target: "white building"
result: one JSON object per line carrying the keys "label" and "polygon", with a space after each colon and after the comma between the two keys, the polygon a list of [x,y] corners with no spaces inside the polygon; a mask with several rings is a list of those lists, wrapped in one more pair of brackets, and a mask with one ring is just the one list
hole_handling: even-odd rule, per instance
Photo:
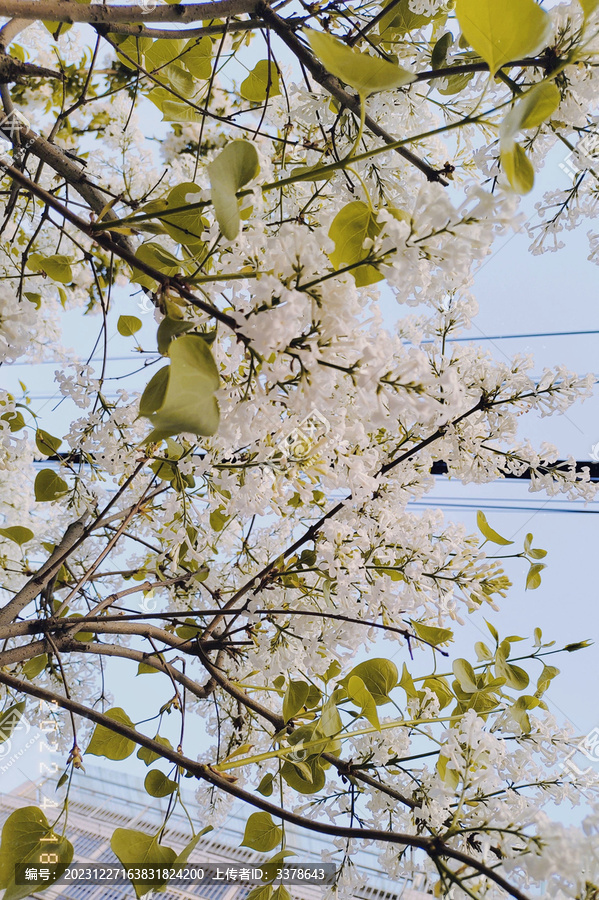
{"label": "white building", "polygon": [[[72,792],[69,807],[67,836],[74,846],[73,864],[119,864],[110,846],[111,834],[119,827],[155,833],[162,822],[168,799],[157,800],[147,794],[141,781],[112,769],[89,765],[86,759],[86,773],[76,772],[80,789]],[[225,824],[205,835],[191,855],[190,862],[230,865],[247,865],[259,863],[263,857],[251,849],[239,846],[244,832],[247,808],[241,803],[228,817]],[[354,860],[364,878],[365,886],[353,894],[357,900],[430,900],[431,894],[423,885],[417,889],[406,880],[393,881],[381,873],[376,851],[365,849]],[[62,883],[30,896],[50,900],[117,900],[136,897],[131,884],[98,885]],[[243,900],[253,888],[245,884],[204,883],[185,887],[169,886],[165,892],[152,896],[171,900]],[[321,863],[321,850],[327,848],[327,838],[306,833],[286,824],[286,838],[289,849],[294,850],[296,863]],[[44,784],[30,782],[17,790],[0,796],[0,824],[18,807],[40,804]],[[190,840],[190,825],[182,809],[178,806],[169,819],[165,843],[179,852]],[[328,888],[311,885],[287,885],[294,900],[321,900]],[[198,831],[203,825],[193,791],[184,791],[184,801]],[[49,797],[46,783],[44,794]]]}

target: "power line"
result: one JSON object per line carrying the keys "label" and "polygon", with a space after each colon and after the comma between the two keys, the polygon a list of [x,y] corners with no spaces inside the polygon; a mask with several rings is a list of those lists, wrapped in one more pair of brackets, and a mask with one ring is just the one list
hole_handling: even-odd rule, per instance
{"label": "power line", "polygon": [[[498,335],[481,335],[469,337],[446,338],[446,342],[465,342],[470,341],[474,342],[492,340],[521,339],[570,336],[587,335],[595,335],[599,334],[599,330],[582,330],[578,331],[568,331],[558,332],[536,333],[506,334]],[[420,343],[425,344],[434,343],[436,339],[423,339]]]}

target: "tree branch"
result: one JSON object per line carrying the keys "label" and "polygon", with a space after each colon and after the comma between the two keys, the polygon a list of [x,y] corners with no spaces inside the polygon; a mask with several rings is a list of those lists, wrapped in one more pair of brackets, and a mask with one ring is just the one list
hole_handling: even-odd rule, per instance
{"label": "tree branch", "polygon": [[144,9],[141,4],[123,5],[82,5],[73,0],[0,0],[0,16],[15,17],[31,20],[64,22],[69,24],[82,23],[105,25],[142,22],[175,23],[181,24],[229,17],[253,11],[256,5],[255,0],[215,0],[211,2],[158,6],[152,10]]}

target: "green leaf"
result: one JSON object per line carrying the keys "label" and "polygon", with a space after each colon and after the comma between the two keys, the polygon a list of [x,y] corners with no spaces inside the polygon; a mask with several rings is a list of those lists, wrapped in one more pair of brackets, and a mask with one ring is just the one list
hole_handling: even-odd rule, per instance
{"label": "green leaf", "polygon": [[[78,631],[73,634],[74,639],[83,642],[88,642],[94,640],[94,633],[90,631]],[[82,617],[82,613],[73,613],[69,616],[69,620],[75,620]]]}
{"label": "green leaf", "polygon": [[398,686],[402,687],[406,694],[407,700],[418,698],[420,695],[415,686],[412,676],[408,670],[404,662],[402,670],[402,676]]}
{"label": "green leaf", "polygon": [[473,693],[477,691],[478,687],[475,673],[470,663],[464,659],[456,659],[452,666],[453,672],[462,690],[466,693]]}
{"label": "green leaf", "polygon": [[51,279],[62,284],[70,284],[73,280],[73,274],[71,266],[72,259],[65,255],[58,254],[47,256],[37,253],[29,254],[27,261],[27,267],[33,271],[45,273]]}
{"label": "green leaf", "polygon": [[219,375],[210,350],[205,340],[200,335],[183,335],[170,343],[168,353],[171,363],[169,369],[163,369],[152,378],[145,390],[140,401],[140,415],[149,418],[154,429],[146,440],[153,442],[183,432],[189,432],[199,436],[215,434],[219,423],[219,408],[214,394],[219,386]]}
{"label": "green leaf", "polygon": [[200,39],[190,39],[185,45],[181,56],[180,61],[195,78],[205,80],[210,78],[212,71],[212,42],[209,36],[205,36]]}
{"label": "green leaf", "polygon": [[[152,39],[147,37],[143,37],[116,35],[112,35],[112,40],[118,45],[117,56],[121,64],[127,68],[133,70],[136,68],[135,63],[145,68],[144,59],[144,54],[152,45]],[[133,62],[129,61],[126,56],[130,58]]]}
{"label": "green leaf", "polygon": [[485,622],[491,634],[496,641],[498,643],[499,639],[498,633],[494,626],[492,625],[485,619]]}
{"label": "green leaf", "polygon": [[177,790],[177,783],[170,779],[159,770],[154,769],[148,772],[144,781],[144,787],[147,793],[156,798],[160,798],[168,796]]}
{"label": "green leaf", "polygon": [[4,528],[0,528],[0,535],[21,546],[31,540],[34,536],[34,532],[29,528],[22,526],[11,526]]}
{"label": "green leaf", "polygon": [[452,790],[456,790],[460,780],[460,774],[455,768],[451,768],[447,765],[450,761],[449,758],[440,753],[439,755],[436,766],[437,771],[443,782],[449,786]]}
{"label": "green leaf", "polygon": [[380,724],[376,707],[374,700],[361,678],[353,674],[348,680],[347,685],[347,693],[350,699],[359,706],[362,714],[370,723],[374,727],[380,730]]}
{"label": "green leaf", "polygon": [[290,721],[304,706],[310,690],[310,685],[303,681],[290,681],[283,700],[283,717],[285,722]]}
{"label": "green leaf", "polygon": [[583,9],[585,20],[589,18],[596,11],[599,6],[599,0],[579,0],[580,3]]}
{"label": "green leaf", "polygon": [[313,52],[329,72],[353,88],[364,97],[376,92],[391,90],[412,83],[417,76],[379,56],[371,56],[351,48],[330,34],[309,29],[304,30]]}
{"label": "green leaf", "polygon": [[173,868],[186,865],[190,855],[204,835],[214,830],[213,825],[207,825],[196,834],[188,843],[181,852],[175,859],[173,863]]}
{"label": "green leaf", "polygon": [[481,511],[477,511],[477,526],[485,538],[500,545],[508,545],[513,544],[513,542],[504,538],[491,528],[488,523],[485,514]]}
{"label": "green leaf", "polygon": [[62,439],[56,437],[41,429],[37,429],[35,437],[36,446],[40,453],[46,456],[52,456],[57,453],[62,443]]}
{"label": "green leaf", "polygon": [[[187,322],[182,319],[173,319],[172,316],[165,316],[159,326],[156,335],[156,341],[158,345],[158,352],[165,356],[167,355],[170,342],[176,337],[189,331],[194,327],[194,322]],[[160,403],[155,408],[157,410]],[[162,402],[162,396],[159,401]],[[164,386],[166,388],[166,382]]]}
{"label": "green leaf", "polygon": [[433,49],[431,57],[431,67],[434,71],[445,66],[448,52],[453,43],[454,37],[452,33],[448,31],[443,34],[436,43]]}
{"label": "green leaf", "polygon": [[[200,255],[204,249],[205,245],[200,235],[208,228],[208,221],[203,217],[201,208],[183,209],[179,212],[162,217],[161,221],[168,234],[178,243],[185,246],[192,255]],[[201,187],[193,182],[188,182],[175,186],[169,193],[165,209],[178,209],[187,205],[191,206],[195,203],[200,201]]]}
{"label": "green leaf", "polygon": [[291,896],[289,892],[283,885],[279,885],[274,891],[272,895],[272,900],[291,900]]}
{"label": "green leaf", "polygon": [[[85,753],[102,757],[116,761],[128,758],[133,752],[135,748],[135,742],[130,739],[110,730],[110,728],[98,724],[95,728],[90,742]],[[117,707],[107,711],[105,715],[114,721],[134,728],[134,724],[122,708]],[[138,860],[134,855],[133,860]]]}
{"label": "green leaf", "polygon": [[542,559],[547,555],[547,551],[543,549],[537,548],[535,549],[531,549],[528,554],[531,558],[536,559]]}
{"label": "green leaf", "polygon": [[[150,867],[163,868],[170,868],[176,857],[176,852],[171,848],[157,842],[160,834],[154,836],[131,829],[117,828],[111,838],[111,848],[125,868],[133,864],[137,868]],[[167,880],[149,884],[142,884],[131,878],[137,898],[166,884]]]}
{"label": "green leaf", "polygon": [[257,791],[264,796],[271,796],[275,787],[273,785],[274,777],[272,773],[266,773],[261,780],[257,788]]}
{"label": "green leaf", "polygon": [[346,684],[352,676],[356,676],[362,680],[365,686],[373,698],[376,705],[382,705],[390,701],[389,693],[398,683],[398,670],[394,663],[384,658],[373,658],[365,661],[354,667],[341,683]]}
{"label": "green leaf", "polygon": [[307,795],[316,794],[320,792],[324,786],[326,781],[326,776],[318,757],[315,756],[305,760],[305,764],[310,768],[310,777],[308,777],[296,766],[287,759],[281,767],[281,774],[286,783],[293,789],[299,793]]}
{"label": "green leaf", "polygon": [[155,39],[152,43],[145,51],[145,62],[144,67],[148,72],[160,75],[163,70],[172,63],[179,61],[179,57],[185,46],[185,41],[182,39]]}
{"label": "green leaf", "polygon": [[251,102],[264,103],[267,97],[272,97],[280,94],[279,76],[276,65],[268,60],[260,60],[244,81],[240,85],[239,92],[243,98]]}
{"label": "green leaf", "polygon": [[505,679],[507,686],[513,689],[521,691],[525,689],[529,683],[529,677],[526,671],[520,667],[506,662],[501,656],[497,656],[495,663],[495,667],[496,675]]}
{"label": "green leaf", "polygon": [[477,659],[480,661],[489,660],[493,659],[493,655],[487,645],[480,641],[475,643],[475,651],[477,655]]}
{"label": "green leaf", "polygon": [[202,121],[203,116],[202,112],[191,106],[183,100],[176,99],[172,93],[166,87],[156,87],[149,92],[148,99],[152,101],[163,114],[163,121],[187,123],[198,123]]}
{"label": "green leaf", "polygon": [[520,98],[503,120],[500,131],[502,141],[512,139],[519,131],[539,127],[549,118],[559,105],[561,97],[560,92],[555,83],[545,81],[536,85]]}
{"label": "green leaf", "polygon": [[142,323],[138,317],[132,316],[121,315],[118,320],[117,327],[119,334],[126,337],[131,336],[141,329]]}
{"label": "green leaf", "polygon": [[53,501],[59,498],[68,492],[69,488],[67,483],[51,469],[42,469],[38,473],[35,479],[34,486],[34,494],[37,502]]}
{"label": "green leaf", "polygon": [[10,412],[4,413],[0,418],[2,421],[6,421],[8,423],[10,432],[13,433],[17,432],[25,427],[25,421],[23,416],[20,411],[16,410]]}
{"label": "green leaf", "polygon": [[268,852],[272,850],[280,843],[282,836],[282,829],[274,823],[270,814],[266,812],[258,812],[250,815],[246,823],[244,835],[241,845],[249,847],[260,852]]}
{"label": "green leaf", "polygon": [[541,577],[540,572],[547,566],[544,564],[536,563],[531,565],[526,580],[526,590],[533,590],[538,588],[541,583]]}
{"label": "green leaf", "polygon": [[211,197],[217,221],[224,236],[229,240],[234,240],[237,236],[240,226],[239,206],[236,193],[257,176],[260,170],[257,151],[254,144],[243,140],[233,140],[221,152],[207,167],[211,186]]}
{"label": "green leaf", "polygon": [[0,715],[0,745],[10,738],[24,713],[26,705],[24,700],[10,706],[5,712]]}
{"label": "green leaf", "polygon": [[488,63],[491,74],[495,75],[502,65],[513,60],[533,55],[544,46],[550,34],[551,22],[549,15],[533,0],[469,0],[456,0],[455,10],[463,35],[475,51]]}
{"label": "green leaf", "polygon": [[436,647],[442,644],[453,640],[453,632],[449,629],[441,628],[433,626],[429,626],[422,623],[411,620],[411,624],[414,631],[417,635],[429,644]]}
{"label": "green leaf", "polygon": [[[161,758],[159,754],[148,748],[144,747],[140,747],[136,755],[140,759],[148,766],[152,764],[156,760]],[[173,750],[174,749],[169,739],[158,734],[154,737],[154,741],[169,749]]]}
{"label": "green leaf", "polygon": [[[15,886],[15,865],[19,863],[42,864],[43,854],[47,854],[49,849],[57,856],[57,865],[66,867],[73,860],[73,846],[66,838],[55,835],[42,810],[33,806],[27,806],[16,810],[8,816],[3,828],[0,846],[0,888],[6,889],[2,900],[19,900],[30,895],[33,889],[32,885]],[[56,875],[42,885],[46,887],[58,879],[62,873],[59,868]],[[46,842],[48,837],[53,838],[51,843]]]}
{"label": "green leaf", "polygon": [[510,708],[510,713],[516,720],[525,734],[530,733],[531,729],[530,719],[525,711],[539,706],[539,698],[532,696],[526,695],[518,698]]}
{"label": "green leaf", "polygon": [[[335,250],[328,256],[334,268],[339,269],[347,265],[352,265],[368,257],[370,250],[362,248],[365,240],[374,240],[380,232],[382,226],[377,223],[375,213],[370,206],[362,201],[353,201],[342,208],[332,222],[329,231],[329,237],[335,242]],[[383,276],[373,265],[365,265],[351,270],[357,286],[365,286],[383,280]]]}
{"label": "green leaf", "polygon": [[318,732],[326,737],[330,737],[339,733],[342,729],[342,721],[337,708],[334,696],[331,696],[323,706],[320,719],[318,723]]}
{"label": "green leaf", "polygon": [[[159,674],[160,670],[154,667],[146,662],[141,662],[138,664],[137,675],[142,674]],[[154,660],[157,662],[162,662],[162,658],[158,655],[153,654],[147,659]]]}
{"label": "green leaf", "polygon": [[440,709],[444,708],[454,699],[454,695],[444,677],[440,676],[432,676],[424,679],[423,683],[423,687],[430,689],[437,697],[440,705]]}
{"label": "green leaf", "polygon": [[140,399],[139,414],[144,417],[149,417],[161,407],[165,398],[169,380],[170,366],[165,366],[154,374],[146,386]]}
{"label": "green leaf", "polygon": [[24,664],[22,668],[22,673],[27,679],[32,680],[45,669],[48,661],[48,653],[44,653],[37,656],[33,657]]}
{"label": "green leaf", "polygon": [[[138,248],[135,255],[141,261],[151,266],[162,274],[168,277],[173,277],[181,272],[182,265],[182,261],[178,259],[156,242],[146,242]],[[157,286],[156,280],[144,274],[133,266],[132,269],[131,281],[139,284],[151,290],[155,290]]]}
{"label": "green leaf", "polygon": [[551,681],[561,672],[557,667],[543,664],[543,670],[537,681],[537,688],[534,694],[538,697],[540,697],[545,693],[549,686]]}

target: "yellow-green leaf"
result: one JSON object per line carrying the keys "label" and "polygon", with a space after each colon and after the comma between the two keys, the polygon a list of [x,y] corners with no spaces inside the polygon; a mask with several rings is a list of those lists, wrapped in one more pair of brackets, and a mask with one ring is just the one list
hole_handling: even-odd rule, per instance
{"label": "yellow-green leaf", "polygon": [[351,48],[330,34],[309,29],[304,30],[313,52],[328,71],[353,88],[362,96],[367,96],[375,92],[391,90],[412,83],[416,76],[405,69],[378,56],[371,56]]}
{"label": "yellow-green leaf", "polygon": [[[160,755],[151,749],[144,747],[140,747],[136,755],[140,759],[144,762],[147,767],[155,761],[160,758]],[[168,738],[155,734],[154,741],[171,750],[174,748]]]}
{"label": "yellow-green leaf", "polygon": [[426,625],[419,622],[412,621],[411,623],[414,630],[417,635],[429,644],[436,646],[447,642],[453,640],[453,632],[449,629]]}
{"label": "yellow-green leaf", "polygon": [[22,526],[8,526],[10,527],[0,528],[0,535],[21,546],[31,540],[34,536],[34,532],[29,528]]}
{"label": "yellow-green leaf", "polygon": [[480,509],[477,513],[477,526],[485,538],[500,545],[509,545],[514,542],[504,538],[489,526],[485,515]]}
{"label": "yellow-green leaf", "polygon": [[48,661],[48,654],[44,653],[37,656],[33,657],[24,664],[22,668],[22,673],[27,679],[32,680],[44,670]]}
{"label": "yellow-green leaf", "polygon": [[[160,219],[168,233],[174,240],[188,248],[191,254],[199,255],[205,246],[201,236],[208,226],[207,220],[203,218],[201,208],[184,209],[172,215],[167,215]],[[169,194],[166,209],[178,209],[199,201],[202,190],[200,186],[192,182],[176,185]]]}
{"label": "yellow-green leaf", "polygon": [[[95,728],[90,742],[85,753],[113,760],[122,760],[127,758],[134,752],[135,746],[134,741],[113,731],[108,727],[98,724]],[[122,708],[117,707],[107,711],[105,715],[116,722],[134,728],[134,724]]]}
{"label": "yellow-green leaf", "polygon": [[212,70],[212,42],[209,36],[205,36],[200,39],[190,39],[185,45],[180,60],[183,64],[194,77],[200,79],[205,80],[210,78]]}
{"label": "yellow-green leaf", "polygon": [[[158,842],[158,835],[154,836],[131,829],[117,828],[112,836],[110,844],[113,851],[125,868],[129,867],[142,868],[167,869],[171,867],[177,855],[175,850]],[[168,879],[154,883],[141,883],[135,879],[131,879],[137,898],[153,890],[159,889],[166,883]]]}
{"label": "yellow-green leaf", "polygon": [[589,18],[597,9],[599,6],[599,0],[579,0],[580,3],[583,9],[585,20]]}
{"label": "yellow-green leaf", "polygon": [[34,493],[36,501],[40,502],[56,500],[68,492],[68,485],[53,469],[42,469],[37,475],[34,484]]}
{"label": "yellow-green leaf", "polygon": [[155,374],[144,391],[140,403],[140,415],[149,418],[154,428],[147,440],[153,442],[183,432],[189,432],[199,436],[215,434],[219,423],[219,408],[214,394],[219,386],[218,371],[207,343],[201,336],[187,334],[171,341],[167,351],[172,364]]}
{"label": "yellow-green leaf", "polygon": [[[148,242],[141,245],[137,250],[135,255],[141,261],[151,266],[167,277],[171,277],[180,273],[182,266],[182,262],[165,249],[158,242]],[[137,269],[133,265],[131,280],[137,283],[154,291],[157,286],[156,280]]]}
{"label": "yellow-green leaf", "polygon": [[229,240],[234,240],[239,232],[240,222],[239,206],[236,193],[257,176],[260,170],[257,151],[253,143],[242,140],[233,140],[221,152],[207,167],[211,186],[211,197],[217,221],[224,236]]}
{"label": "yellow-green leaf", "polygon": [[177,783],[170,779],[159,770],[155,769],[148,772],[144,781],[144,787],[147,793],[156,798],[160,798],[168,796],[177,790]]}
{"label": "yellow-green leaf", "polygon": [[508,149],[502,149],[500,156],[501,163],[510,184],[513,190],[520,195],[524,195],[530,192],[534,185],[534,169],[523,148],[517,142],[513,142]]}
{"label": "yellow-green leaf", "polygon": [[117,327],[118,332],[123,336],[131,336],[141,329],[142,323],[138,317],[134,316],[121,315],[118,320]]}
{"label": "yellow-green leaf", "polygon": [[455,10],[463,35],[472,47],[489,66],[491,72],[494,76],[503,64],[513,60],[533,55],[543,47],[550,34],[551,22],[549,15],[533,0],[456,0]]}
{"label": "yellow-green leaf", "polygon": [[36,445],[39,452],[46,456],[53,456],[59,449],[62,443],[62,439],[56,437],[41,429],[37,429],[35,439]]}
{"label": "yellow-green leaf", "polygon": [[[332,264],[337,270],[347,265],[352,265],[368,257],[369,251],[362,246],[367,239],[371,241],[377,237],[381,230],[381,226],[376,222],[376,215],[369,205],[361,201],[353,201],[342,208],[332,222],[329,231],[329,237],[335,242],[335,250],[328,256]],[[372,265],[366,264],[351,270],[357,286],[363,286],[375,283],[383,279],[383,275]]]}
{"label": "yellow-green leaf", "polygon": [[29,884],[19,886],[15,884],[15,865],[28,863],[35,866],[43,865],[44,855],[51,849],[52,854],[56,854],[58,869],[42,887],[47,887],[62,874],[61,868],[66,866],[73,860],[73,845],[65,838],[54,833],[43,811],[35,806],[27,806],[16,810],[8,816],[3,827],[0,848],[0,888],[5,889],[3,900],[20,900],[31,895],[32,890],[38,890],[33,885]]}
{"label": "yellow-green leaf", "polygon": [[370,723],[374,727],[380,730],[380,724],[375,702],[372,696],[366,687],[362,679],[356,675],[352,675],[348,680],[346,688],[348,696],[351,700],[359,706],[362,714]]}
{"label": "yellow-green leaf", "polygon": [[266,812],[258,812],[250,815],[246,823],[244,835],[241,846],[246,846],[251,848],[260,852],[268,852],[274,849],[280,842],[282,835],[282,829],[274,823],[270,814]]}
{"label": "yellow-green leaf", "polygon": [[398,684],[398,670],[394,663],[384,658],[373,658],[360,663],[352,669],[348,675],[341,683],[347,685],[352,676],[356,676],[361,679],[367,689],[372,696],[377,706],[390,702],[389,692]]}
{"label": "yellow-green leaf", "polygon": [[502,142],[511,141],[519,131],[540,126],[549,118],[559,105],[561,97],[559,90],[554,82],[541,82],[530,90],[514,104],[514,106],[502,122],[500,135]]}
{"label": "yellow-green leaf", "polygon": [[265,101],[267,97],[272,97],[280,94],[279,75],[275,64],[268,60],[260,60],[249,74],[245,80],[241,83],[239,91],[242,97],[249,101],[261,103]]}
{"label": "yellow-green leaf", "polygon": [[71,266],[72,259],[66,255],[58,254],[44,256],[39,253],[34,253],[29,255],[27,262],[27,267],[33,271],[44,273],[53,280],[63,284],[67,284],[73,282],[73,274]]}

